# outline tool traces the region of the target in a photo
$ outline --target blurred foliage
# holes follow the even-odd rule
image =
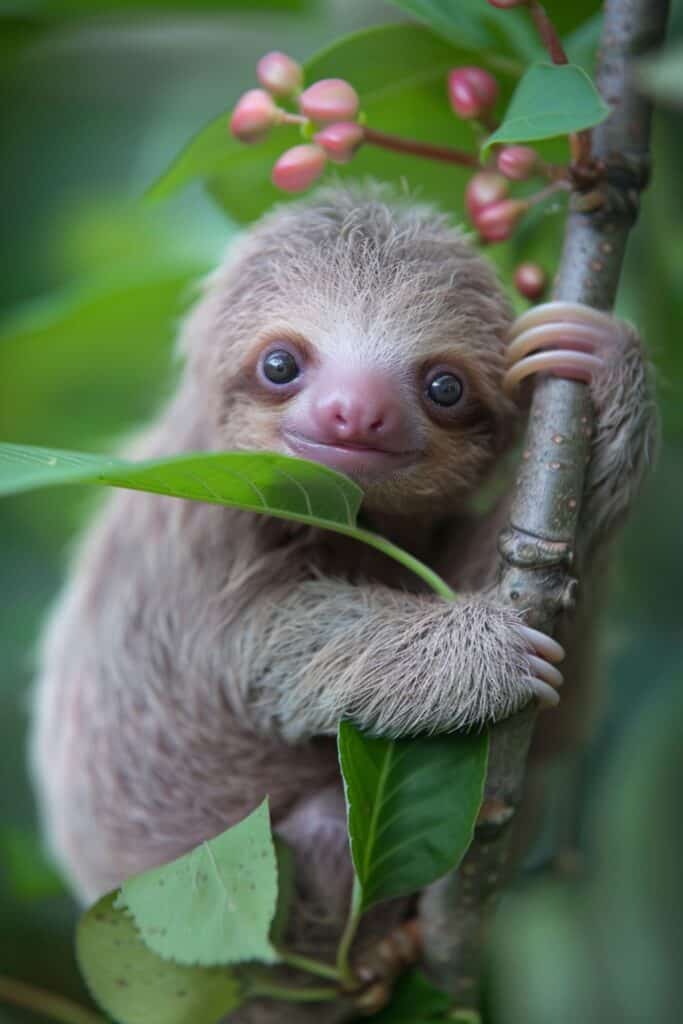
[[[0,136],[5,181],[0,286],[0,439],[107,451],[151,412],[173,383],[173,336],[198,278],[213,264],[235,227],[195,185],[154,205],[135,202],[198,129],[224,112],[254,79],[254,59],[268,49],[281,48],[303,59],[342,34],[397,16],[397,10],[377,3],[326,0],[267,11],[254,4],[198,3],[10,2],[0,4]],[[654,177],[628,251],[619,310],[641,326],[657,367],[665,434],[660,460],[623,541],[604,631],[604,662],[609,698],[604,721],[585,762],[581,821],[588,863],[596,865],[588,882],[530,883],[509,896],[499,922],[490,1019],[498,1023],[577,1020],[674,1021],[680,986],[672,960],[680,946],[680,774],[680,697],[683,549],[680,526],[683,497],[683,349],[679,337],[683,314],[683,200],[680,187],[683,134],[676,110],[666,106],[655,117]],[[65,549],[91,504],[81,491],[19,498],[0,504],[1,557],[0,638],[0,970],[85,1000],[71,950],[75,909],[39,853],[24,751],[28,696],[39,626],[62,578]],[[426,29],[398,29],[382,54],[371,31],[348,50],[317,57],[316,74],[348,74],[360,87],[374,128],[414,130],[417,137],[467,142],[469,129],[449,116],[440,79],[448,61],[461,59],[451,43],[440,40],[426,56]],[[562,217],[537,209],[518,237],[495,254],[504,272],[530,251],[553,273]],[[595,2],[551,0],[546,5],[563,23],[574,59],[589,66],[596,36]],[[239,188],[221,200],[239,222],[272,200],[264,151],[250,151]],[[457,216],[465,177],[448,177],[422,161],[397,159],[392,175],[417,190],[423,178]],[[656,97],[679,99],[683,3],[675,2],[670,48],[651,84]],[[406,99],[399,118],[375,86],[392,67]],[[426,75],[420,86],[401,81],[402,67],[424,54]],[[28,1024],[37,1017],[0,1006],[1,1024]],[[454,0],[402,4],[423,13],[454,9]],[[368,149],[353,166],[353,174],[372,174],[379,167]],[[464,63],[474,62],[460,32],[456,43]],[[479,0],[468,0],[457,8],[464,15]]]

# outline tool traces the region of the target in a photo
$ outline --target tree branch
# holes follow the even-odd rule
[[[593,131],[593,156],[607,167],[605,177],[587,191],[574,193],[567,225],[555,299],[581,302],[606,311],[615,300],[628,233],[637,215],[640,192],[648,180],[651,106],[637,91],[630,72],[631,58],[661,43],[664,36],[669,0],[606,0],[597,78],[600,91],[612,108],[611,117]],[[547,632],[553,631],[558,615],[575,603],[576,581],[568,574],[573,560],[593,416],[587,388],[582,383],[549,377],[539,379],[535,387],[521,468],[507,528],[500,537],[499,598],[526,611],[528,623]],[[427,966],[434,980],[453,994],[458,1005],[475,1008],[478,1003],[481,956],[485,929],[504,873],[515,811],[520,804],[526,761],[536,716],[531,707],[493,729],[486,799],[474,839],[459,871],[435,884],[423,896],[420,908]],[[558,457],[557,436],[561,437],[562,458]]]

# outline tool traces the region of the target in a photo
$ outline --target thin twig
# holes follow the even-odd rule
[[[55,994],[0,974],[0,1001],[31,1011],[60,1024],[105,1024],[105,1019],[95,1012],[83,1007],[60,995]]]
[[[427,143],[364,127],[364,141],[369,144],[404,154],[412,155],[442,162],[475,168],[479,168],[481,164],[477,156],[471,152],[450,147]]]
[[[597,80],[602,94],[613,107],[611,118],[594,130],[594,156],[605,164],[605,173],[588,194],[575,192],[568,221],[555,298],[609,309],[614,303],[628,234],[637,213],[639,194],[647,181],[651,105],[635,91],[629,72],[630,57],[663,41],[669,0],[607,0]],[[520,469],[508,528],[501,537],[499,598],[525,611],[529,624],[552,633],[558,615],[573,602],[575,585],[568,572],[575,546],[580,500],[562,501],[562,495],[581,496],[593,414],[586,386],[578,382],[546,377],[535,385],[525,446],[528,455]],[[486,927],[505,871],[515,811],[520,804],[527,754],[536,717],[531,707],[493,729],[486,801],[474,840],[459,871],[432,886],[422,897],[421,914],[426,964],[435,980],[454,995],[459,1006],[474,1007],[478,1004],[481,959]],[[553,436],[564,436],[562,464],[550,461],[545,453],[553,450]]]

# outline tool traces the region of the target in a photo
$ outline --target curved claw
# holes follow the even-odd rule
[[[534,696],[542,708],[554,707],[558,705],[560,701],[560,696],[554,688],[546,683],[532,676],[529,681]]]
[[[565,653],[564,649],[556,640],[544,633],[529,626],[521,625],[520,630],[529,645],[537,654],[542,656],[547,661],[555,663],[561,662],[565,657]]]
[[[610,344],[613,332],[608,332],[603,329],[597,330],[592,326],[584,324],[573,324],[562,322],[545,324],[522,331],[506,349],[505,359],[508,366],[520,360],[531,352],[559,347],[569,350],[581,351],[593,353],[597,347]]]
[[[603,367],[604,361],[589,353],[570,350],[553,350],[533,354],[519,361],[508,370],[503,379],[503,388],[508,393],[513,392],[522,380],[536,372],[547,372],[553,375],[589,383],[595,373]]]
[[[556,301],[535,306],[520,316],[512,325],[508,334],[508,342],[512,342],[522,333],[527,330],[558,321],[575,324],[591,326],[598,331],[609,330],[613,322],[611,314],[599,311],[583,304],[561,301]]]

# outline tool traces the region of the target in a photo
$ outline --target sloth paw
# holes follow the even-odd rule
[[[565,653],[561,645],[556,641],[542,632],[527,626],[521,626],[520,630],[530,649],[530,653],[528,657],[530,673],[528,681],[540,706],[545,708],[556,706],[560,700],[558,689],[563,685],[563,676],[555,665],[564,659]]]
[[[521,381],[532,374],[543,372],[555,376],[592,383],[596,376],[621,347],[623,335],[623,325],[609,314],[595,310],[582,304],[566,302],[551,302],[534,307],[515,321],[509,333],[506,360],[508,368],[503,381],[503,388],[509,393],[514,392]]]

